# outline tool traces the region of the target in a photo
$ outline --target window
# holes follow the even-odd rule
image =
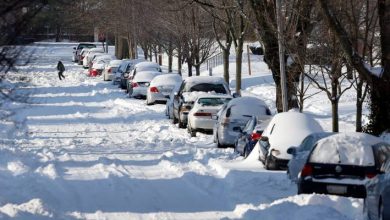
[[[216,93],[227,94],[227,92],[225,88],[222,84],[202,83],[191,86],[190,88],[186,88],[186,91],[189,92],[210,92],[214,91]]]
[[[222,105],[226,103],[231,99],[229,98],[200,98],[197,102],[203,106],[215,106]]]

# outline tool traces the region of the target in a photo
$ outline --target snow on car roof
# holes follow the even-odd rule
[[[191,84],[208,83],[215,83],[213,84],[225,83],[224,79],[222,77],[210,76],[193,76],[185,79],[185,81],[187,84]]]
[[[212,93],[203,93],[199,94],[199,95],[197,99],[204,98],[232,98],[232,96],[228,94],[224,94]]]
[[[311,154],[310,158],[310,162],[317,163],[342,164],[345,165],[371,166],[375,165],[375,161],[372,148],[372,146],[383,141],[379,138],[368,134],[354,132],[352,133],[341,133],[330,136],[325,138],[318,141],[317,145]]]
[[[97,54],[96,60],[116,60],[116,57],[114,55],[110,55],[104,54],[103,55]]]
[[[92,48],[88,51],[93,52],[104,52],[104,49],[100,48]]]
[[[152,86],[161,85],[175,85],[181,82],[182,82],[182,77],[178,74],[162,74],[157,76],[152,80],[150,85]]]
[[[138,63],[135,65],[135,68],[139,68],[150,67],[160,68],[160,65],[158,63],[147,61],[143,61]]]
[[[193,92],[183,92],[182,95],[186,103],[187,102],[194,102],[199,96],[204,95],[215,95],[219,94],[214,91],[207,92],[201,91],[195,91]]]
[[[263,100],[253,97],[246,96],[244,97],[240,97],[236,98],[229,102],[229,106],[236,105],[240,105],[253,106],[254,102],[255,103],[259,105],[267,106],[267,105]]]
[[[158,75],[162,74],[161,73],[157,71],[144,71],[137,73],[133,80],[133,81],[138,82],[148,82],[152,81],[152,79]]]
[[[310,116],[306,114],[298,112],[283,112],[275,115],[271,120],[267,127],[263,133],[264,136],[268,136],[271,146],[276,146],[286,150],[292,146],[299,146],[303,139],[308,135],[315,132],[322,132],[323,130],[317,121]],[[280,152],[284,154],[287,152]]]

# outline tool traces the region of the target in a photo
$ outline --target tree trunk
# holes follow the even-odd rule
[[[170,73],[172,72],[173,56],[173,49],[171,41],[168,46],[168,72]]]
[[[182,54],[181,47],[179,47],[178,50],[178,71],[179,75],[182,75]]]
[[[191,77],[192,75],[192,63],[187,61],[188,69],[188,77]]]
[[[149,51],[149,60],[152,61],[153,57],[153,51],[152,46],[150,46]]]
[[[158,47],[158,63],[161,67],[162,63],[162,56],[163,52],[162,54],[162,48],[160,44]]]
[[[196,76],[199,76],[200,74],[200,65],[202,65],[198,62],[200,62],[199,53],[197,53],[197,56],[196,54],[195,59],[196,65],[194,65],[195,67],[196,72]]]
[[[223,65],[224,71],[223,75],[226,82],[227,83],[229,84],[230,79],[229,70],[229,61],[230,49],[230,45],[229,48],[224,49],[222,50],[223,56]]]
[[[338,99],[336,99],[331,101],[332,105],[332,131],[335,132],[339,132],[339,123],[338,106]]]
[[[238,40],[238,42],[236,50],[236,93],[241,94],[241,87],[242,69],[242,64],[243,46],[243,40],[242,38]]]

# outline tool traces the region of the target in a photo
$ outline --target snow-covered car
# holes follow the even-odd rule
[[[96,54],[104,54],[104,50],[101,48],[91,48],[86,54],[84,58],[83,59],[83,68],[85,68],[86,69],[90,67],[90,63]]]
[[[229,95],[222,95],[202,94],[195,100],[193,108],[189,111],[188,116],[188,120],[187,129],[191,137],[195,137],[197,131],[212,131],[213,127],[216,122],[217,121],[211,117],[216,114],[221,108],[225,104],[229,102],[233,97]]]
[[[129,88],[134,77],[140,72],[147,71],[162,72],[162,70],[159,64],[157,63],[143,60],[134,64],[130,71],[129,75],[126,79],[126,83],[127,93],[129,90]]]
[[[146,103],[148,105],[155,104],[153,103],[160,102],[166,102],[169,98],[169,96],[176,85],[181,83],[182,81],[182,77],[178,74],[162,74],[164,75],[159,75],[154,78],[151,82],[147,92]]]
[[[252,117],[247,123],[236,139],[234,146],[235,146],[235,151],[246,158],[249,155],[260,138],[264,130],[270,121],[271,117],[267,118],[263,117],[252,116]]]
[[[117,70],[119,66],[122,62],[122,60],[112,60],[107,64],[109,65],[105,65],[105,66],[102,73],[104,82],[105,81],[110,81],[114,79],[114,75]]]
[[[140,98],[146,98],[148,88],[149,88],[150,83],[153,79],[155,77],[161,74],[161,72],[155,71],[144,71],[142,72],[138,72],[138,73],[133,79],[130,86],[129,87],[129,92],[128,90],[129,97]]]
[[[228,103],[222,107],[222,109],[214,116],[217,121],[214,126],[213,131],[214,140],[219,148],[223,147],[234,146],[236,140],[243,128],[250,119],[255,116],[266,119],[270,118],[271,113],[268,107],[265,102],[257,98],[253,97],[240,97],[232,100]]]
[[[222,77],[210,76],[195,76],[184,79],[177,93],[174,98],[173,103],[173,123],[179,123],[179,128],[185,128],[187,124],[187,116],[193,105],[195,100],[197,99],[198,95],[206,93],[225,94],[230,94],[230,91],[228,85]]]
[[[366,198],[366,193],[365,184],[370,179],[379,174],[378,162],[380,154],[374,154],[376,146],[386,144],[379,138],[368,134],[355,132],[357,133],[339,133],[319,140],[309,155],[307,160],[300,174],[297,185],[299,194],[304,193],[332,194],[360,198]]]
[[[101,75],[106,65],[108,65],[112,60],[116,60],[116,58],[114,55],[110,55],[104,54],[105,55],[97,54],[91,63],[91,67],[89,71],[89,75],[92,76],[97,76]]]
[[[308,136],[303,139],[302,143],[298,146],[297,147],[293,146],[287,149],[287,153],[292,155],[292,158],[289,160],[288,165],[287,174],[291,181],[296,183],[298,180],[298,176],[305,164],[307,160],[308,156],[316,143],[318,141],[321,139],[329,136],[334,134],[336,133],[328,132],[317,132],[315,133],[309,134]]]
[[[78,64],[79,65],[83,65],[83,60],[86,55],[91,48],[83,48],[79,54],[79,58],[77,62]]]
[[[369,220],[375,220],[390,219],[390,144],[377,144],[374,148],[374,153],[379,159],[377,162],[377,167],[379,167],[379,173],[374,177],[368,180],[365,185],[367,194],[364,203],[364,208],[365,214]]]
[[[91,43],[80,43],[75,47],[73,49],[74,51],[73,52],[72,61],[75,62],[79,62],[80,58],[80,51],[81,53],[82,49],[87,48],[96,48],[96,45]]]
[[[264,165],[266,169],[287,169],[287,165],[292,156],[286,150],[292,146],[298,146],[303,140],[307,136],[312,133],[324,131],[317,121],[307,114],[293,111],[277,113],[271,120],[257,144],[259,145],[259,159]]]

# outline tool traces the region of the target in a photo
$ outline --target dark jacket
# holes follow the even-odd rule
[[[62,72],[65,71],[65,68],[62,62],[60,60],[57,65],[57,70]]]

